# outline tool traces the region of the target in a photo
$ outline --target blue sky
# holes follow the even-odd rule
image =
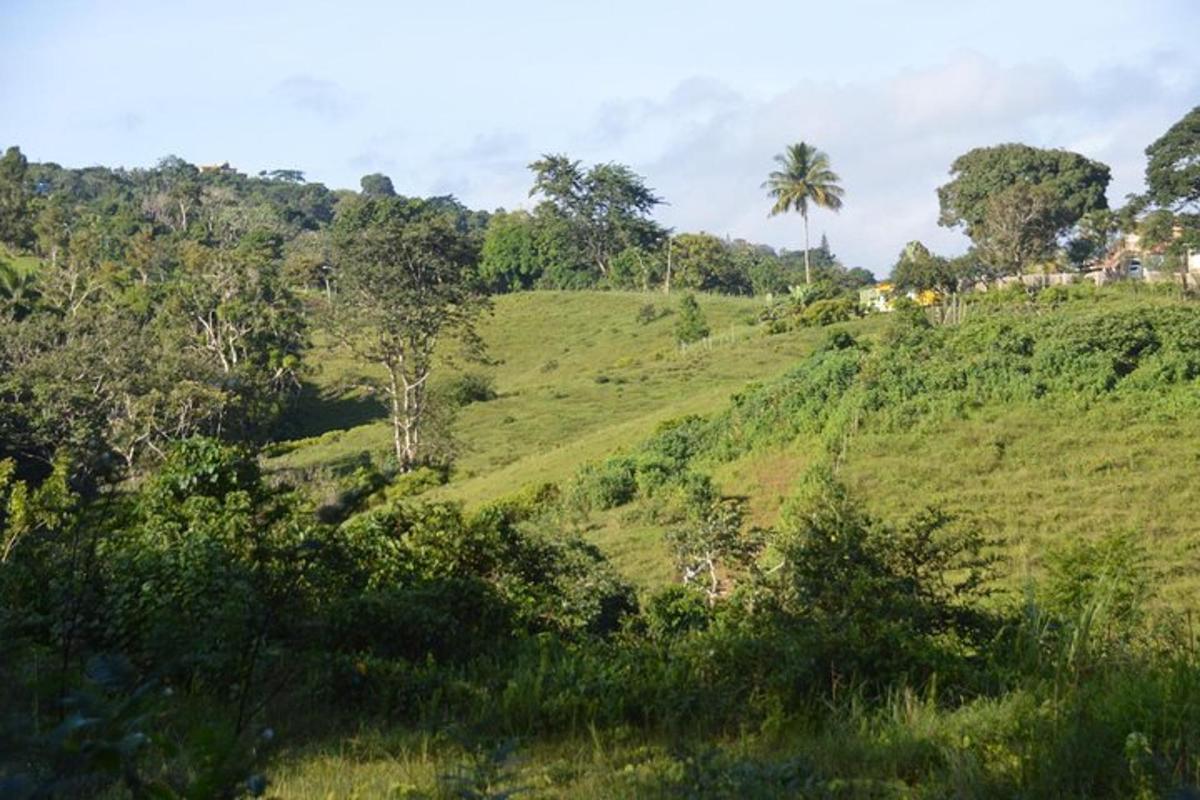
[[[579,159],[629,163],[671,203],[658,216],[666,225],[794,247],[802,240],[798,220],[768,217],[760,184],[783,145],[803,138],[828,151],[848,193],[843,213],[815,215],[814,236],[825,230],[842,260],[885,273],[906,241],[918,238],[947,252],[963,249],[962,235],[936,227],[936,189],[955,156],[974,146],[1010,141],[1074,149],[1113,166],[1112,201],[1141,188],[1145,146],[1200,101],[1200,4],[1197,0],[986,0],[848,0],[814,3],[804,0],[551,2],[344,2],[0,0],[0,146],[16,143],[32,158],[76,166],[95,164],[141,166],[173,153],[200,164],[229,162],[245,172],[292,167],[334,187],[356,187],[361,174],[382,170],[407,194],[454,193],[473,208],[528,205],[528,163],[543,152],[565,152]]]

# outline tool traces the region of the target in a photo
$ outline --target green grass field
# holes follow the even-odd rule
[[[767,338],[753,324],[762,300],[707,295],[699,299],[713,333],[710,341],[682,350],[672,338],[673,312],[645,324],[636,319],[641,308],[651,303],[661,311],[673,311],[679,298],[652,294],[613,292],[539,292],[500,296],[480,327],[492,365],[465,364],[460,357],[447,366],[443,375],[462,369],[492,374],[499,397],[463,408],[454,431],[463,448],[450,483],[431,496],[474,504],[508,494],[528,484],[568,478],[580,465],[642,440],[659,421],[691,413],[709,413],[722,408],[729,396],[750,381],[772,377],[801,359],[826,335],[819,329]],[[344,353],[318,338],[313,360],[320,366],[294,415],[293,429],[308,439],[267,463],[274,470],[304,470],[386,452],[391,438],[382,407],[359,386],[363,369]]]
[[[793,366],[829,335],[823,328],[765,337],[752,323],[762,300],[712,296],[699,298],[713,332],[712,343],[681,350],[672,337],[673,313],[644,324],[636,318],[645,303],[672,310],[679,299],[634,293],[540,292],[501,296],[481,327],[492,366],[450,364],[444,374],[463,368],[492,374],[499,397],[463,408],[454,430],[465,446],[449,482],[424,496],[476,505],[542,482],[567,483],[580,466],[636,446],[662,421],[688,414],[716,414],[749,382],[769,379]],[[1161,577],[1163,599],[1176,602],[1200,587],[1192,569],[1200,543],[1200,523],[1191,511],[1200,501],[1200,486],[1192,479],[1200,463],[1200,421],[1146,415],[1133,398],[1111,399],[1084,411],[1038,407],[986,407],[963,419],[929,423],[907,431],[861,431],[846,454],[843,477],[870,511],[891,519],[935,503],[967,516],[1000,542],[1007,576],[1015,580],[1037,568],[1047,547],[1114,531],[1135,530],[1148,537]],[[284,454],[267,461],[271,470],[302,473],[386,452],[390,435],[381,407],[356,384],[363,371],[345,354],[325,344],[315,350],[319,368],[296,415],[296,429],[309,438],[283,445]],[[749,453],[730,463],[704,464],[727,494],[747,497],[754,524],[772,525],[797,478],[819,453],[819,442],[802,437],[788,445]],[[634,583],[648,589],[674,579],[661,527],[647,521],[636,505],[593,514],[581,527]],[[871,338],[887,321],[875,316],[846,325],[856,336]]]

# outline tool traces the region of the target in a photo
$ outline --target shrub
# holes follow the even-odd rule
[[[610,458],[598,465],[587,465],[577,475],[571,490],[571,496],[576,508],[604,510],[621,506],[629,502],[637,495],[636,463],[628,458]]]
[[[811,327],[819,327],[849,320],[857,316],[858,307],[856,301],[848,297],[816,300],[805,307],[799,317],[802,324]]]
[[[676,341],[681,344],[693,343],[707,337],[710,331],[702,311],[693,294],[686,294],[680,302],[679,313],[674,330]]]
[[[447,383],[443,390],[447,401],[458,407],[464,407],[473,403],[490,401],[497,397],[493,376],[476,372],[468,372],[457,376]]]
[[[1105,536],[1094,542],[1082,541],[1052,551],[1047,558],[1047,577],[1042,586],[1041,594],[1045,609],[1059,620],[1067,631],[1084,624],[1092,628],[1087,633],[1104,648],[1126,644],[1143,626],[1146,603],[1151,595],[1152,575],[1148,565],[1147,553],[1133,533],[1118,533]]]
[[[814,655],[829,667],[827,672],[881,685],[905,675],[922,677],[937,673],[949,678],[975,648],[986,644],[997,631],[996,621],[982,607],[993,562],[982,555],[984,540],[977,532],[955,526],[953,518],[938,509],[928,509],[899,525],[886,524],[868,516],[829,472],[819,469],[810,474],[785,511],[783,527],[773,546],[784,560],[773,587],[776,606],[786,617],[812,624],[818,650]]]
[[[643,617],[647,632],[651,638],[661,641],[668,641],[693,631],[704,630],[711,620],[711,613],[707,599],[703,592],[692,587],[681,585],[672,585],[658,591],[651,595],[645,605]]]
[[[644,303],[639,309],[636,315],[636,321],[643,325],[650,324],[668,313],[666,309],[661,309],[652,303]]]

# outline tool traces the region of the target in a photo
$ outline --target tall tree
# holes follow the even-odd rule
[[[748,273],[740,269],[732,255],[731,248],[719,238],[707,233],[679,233],[673,240],[673,282],[681,288],[732,294],[751,294],[752,288]]]
[[[506,292],[531,288],[545,268],[543,250],[540,246],[537,220],[525,211],[497,212],[491,217],[482,246],[479,268],[480,277],[487,282],[493,291]]]
[[[1060,230],[1059,207],[1049,189],[1018,182],[988,199],[982,223],[976,227],[974,237],[981,256],[999,273],[1021,275],[1027,266],[1048,259],[1053,255]]]
[[[968,236],[975,240],[987,218],[990,204],[995,197],[1016,185],[1039,188],[1041,197],[1049,205],[1050,221],[1058,234],[1067,230],[1086,213],[1108,208],[1105,192],[1111,177],[1109,167],[1073,152],[1059,149],[1041,149],[1022,144],[1003,144],[991,147],[976,148],[957,158],[951,167],[952,180],[937,189],[940,207],[939,224],[948,227],[963,227]]]
[[[611,163],[597,164],[585,172],[578,161],[573,161],[563,154],[546,155],[529,166],[536,176],[529,196],[541,195],[544,201],[538,210],[539,216],[557,215],[567,220],[583,256],[606,279],[609,275],[613,258],[628,247],[652,250],[663,239],[664,231],[648,217],[655,207],[663,202],[644,182],[643,178],[624,165]]]
[[[477,257],[472,238],[455,224],[455,219],[425,201],[373,196],[340,205],[334,229],[339,291],[335,298],[335,319],[342,339],[361,358],[382,367],[387,374],[382,389],[389,402],[394,451],[402,471],[415,467],[421,454],[423,426],[427,411],[428,386],[438,342],[451,335],[475,342],[474,321],[486,305],[486,298],[477,289],[471,268]]]
[[[1166,133],[1147,148],[1146,182],[1150,197],[1158,205],[1177,208],[1193,205],[1200,205],[1200,106],[1197,106],[1170,128]]]
[[[373,173],[362,177],[360,181],[360,185],[363,195],[370,197],[395,197],[396,193],[391,179],[387,176],[380,173]]]
[[[27,183],[28,161],[17,146],[8,148],[0,160],[0,243],[23,249],[30,244],[32,228],[27,211],[30,195]]]
[[[809,204],[837,212],[842,207],[844,190],[837,182],[841,179],[831,170],[828,155],[804,141],[788,146],[786,152],[775,156],[775,161],[781,166],[780,170],[772,171],[763,185],[775,202],[770,212],[770,216],[797,210],[803,218],[805,243],[805,282],[811,285],[811,275],[808,216]]]

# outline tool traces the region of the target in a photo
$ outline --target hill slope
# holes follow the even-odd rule
[[[1192,573],[1200,532],[1193,510],[1200,501],[1200,487],[1190,477],[1200,463],[1200,425],[1194,413],[1197,390],[1189,341],[1197,308],[1164,295],[1080,291],[1064,304],[987,309],[958,329],[935,329],[929,344],[907,348],[881,342],[896,320],[878,316],[835,327],[855,336],[863,353],[875,352],[871,386],[881,395],[840,446],[840,475],[870,511],[892,517],[935,503],[967,515],[1001,542],[1010,577],[1037,569],[1047,548],[1082,537],[1134,529],[1150,542],[1169,598],[1178,598],[1197,587]],[[695,459],[726,494],[746,496],[753,523],[772,525],[799,475],[829,454],[829,417],[855,392],[838,390],[824,403],[804,405],[827,356],[811,356],[832,330],[809,329],[768,337],[753,321],[760,301],[723,297],[699,298],[715,334],[711,343],[683,351],[673,342],[673,313],[645,323],[637,317],[647,303],[667,312],[679,301],[655,295],[577,292],[501,296],[483,328],[498,398],[465,407],[456,422],[456,434],[466,445],[449,482],[424,496],[479,504],[545,481],[567,486],[583,465],[637,449],[662,421],[694,413],[729,422],[731,396],[740,392],[739,444],[715,447]],[[303,475],[354,463],[366,452],[385,453],[389,435],[379,407],[352,386],[360,369],[331,347],[318,351],[322,366],[299,417],[306,432],[328,432],[284,447],[271,468]],[[637,584],[649,587],[674,579],[662,532],[670,525],[639,502],[590,514],[581,526]]]
[[[640,441],[662,420],[690,413],[711,413],[723,407],[729,395],[751,381],[773,376],[799,361],[827,334],[813,329],[764,338],[755,320],[762,300],[712,295],[698,298],[713,334],[708,341],[681,350],[672,336],[678,296],[617,292],[532,292],[500,296],[480,327],[491,366],[473,365],[451,352],[439,378],[443,384],[461,371],[486,374],[493,378],[497,399],[464,407],[455,422],[453,431],[462,448],[451,482],[434,495],[474,503],[495,499],[531,483],[562,480],[584,463]],[[365,454],[386,454],[390,438],[382,406],[359,386],[361,375],[371,373],[319,338],[313,358],[319,367],[295,414],[294,429],[302,439],[276,448],[283,454],[268,461],[271,469],[307,473],[354,462]],[[639,320],[639,312],[650,305],[658,316],[650,321]]]

